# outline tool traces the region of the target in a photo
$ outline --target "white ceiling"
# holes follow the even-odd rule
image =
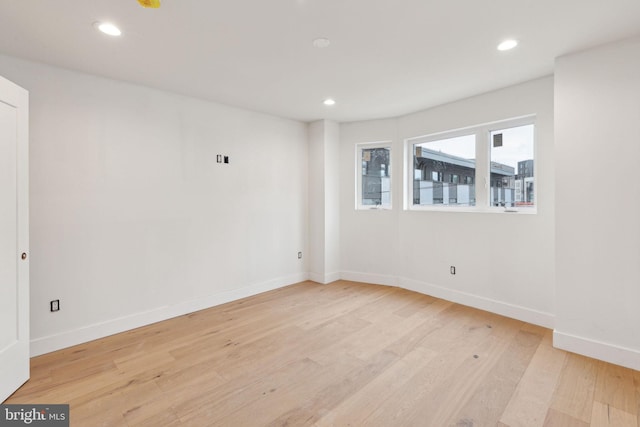
[[[553,73],[554,57],[640,33],[640,0],[228,0],[162,0],[161,9],[144,9],[134,0],[0,0],[0,49],[2,53],[249,109],[304,121],[324,119],[347,121],[397,116]],[[112,21],[124,31],[120,38],[111,38],[94,30],[94,21]],[[497,52],[496,45],[504,38],[517,38],[521,44],[512,52]],[[320,36],[331,39],[330,48],[316,49],[311,42]],[[336,98],[337,105],[327,108],[321,102],[328,97]]]

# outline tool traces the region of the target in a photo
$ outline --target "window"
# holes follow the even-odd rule
[[[489,199],[492,206],[497,206],[509,208],[528,207],[534,206],[535,201],[534,196],[534,124],[525,125],[490,131],[491,146],[490,150],[491,174],[492,182],[497,181],[498,187],[491,186]]]
[[[513,210],[535,212],[535,195],[534,116],[519,118],[409,139],[406,142],[407,163],[410,167],[405,187],[405,209],[439,208],[478,210]],[[476,188],[477,181],[482,184]]]
[[[357,178],[357,199],[356,208],[361,209],[384,208],[391,208],[391,150],[390,143],[372,143],[368,144],[358,144],[356,157],[359,164]]]
[[[444,139],[430,138],[412,145],[413,157],[412,162],[414,171],[413,190],[413,204],[420,206],[438,205],[475,206],[475,187],[472,180],[465,179],[465,182],[460,182],[460,176],[470,177],[475,175],[475,135],[462,135]],[[422,177],[430,177],[430,179],[422,179]]]

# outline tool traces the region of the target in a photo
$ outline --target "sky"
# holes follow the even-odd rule
[[[507,129],[502,131],[492,132],[492,134],[499,133],[503,133],[503,147],[491,147],[491,161],[497,162],[511,166],[517,169],[517,162],[525,160],[534,159],[534,125],[527,125],[519,127]]]

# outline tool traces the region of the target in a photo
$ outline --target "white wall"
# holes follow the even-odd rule
[[[325,121],[325,167],[324,171],[326,180],[325,191],[326,216],[325,221],[325,239],[326,244],[325,249],[325,281],[326,283],[340,279],[341,260],[340,237],[341,230],[340,225],[340,171],[339,162],[340,148],[339,123],[332,121]]]
[[[640,191],[638,185],[638,165],[640,155],[640,37],[559,58],[556,63],[555,99],[556,157],[556,221],[557,311],[554,344],[562,348],[640,370],[640,311],[637,306],[640,301]]]
[[[301,123],[7,57],[0,55],[0,74],[30,90],[30,109],[32,354],[38,354],[162,319],[306,279],[306,260],[297,260],[297,252],[307,250],[307,124]],[[49,314],[49,300],[61,299],[61,312]],[[217,153],[231,156],[229,165],[215,163]]]
[[[309,204],[309,241],[308,262],[311,280],[324,282],[325,262],[325,177],[324,173],[325,161],[325,146],[324,141],[325,125],[324,121],[317,121],[308,124],[308,141],[309,147],[308,170],[309,194],[308,198]]]
[[[550,327],[553,323],[554,303],[554,206],[553,101],[553,78],[547,77],[395,119],[349,123],[341,125],[341,242],[343,278],[396,285]],[[407,138],[536,113],[536,146],[538,214],[421,212],[403,210],[402,200],[403,141]],[[355,143],[392,140],[392,170],[393,210],[354,210],[355,190]],[[449,275],[450,265],[457,266],[457,275]]]
[[[310,258],[309,267],[311,280],[321,283],[328,283],[340,279],[340,238],[339,193],[340,185],[338,160],[339,152],[339,126],[335,121],[321,120],[309,123],[309,157],[308,161],[309,187],[309,248]]]

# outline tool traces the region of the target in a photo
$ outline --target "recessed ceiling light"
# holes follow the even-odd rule
[[[513,39],[509,39],[502,42],[498,45],[497,49],[501,51],[505,51],[510,50],[514,48],[518,45],[518,41]]]
[[[122,33],[120,29],[118,27],[111,23],[105,22],[96,22],[93,26],[103,33],[112,36],[120,36]]]
[[[331,106],[336,104],[336,101],[334,99],[328,98],[323,101],[323,104],[327,106]]]
[[[318,38],[314,40],[313,41],[313,46],[317,48],[325,48],[329,46],[330,44],[330,40],[326,38]]]

